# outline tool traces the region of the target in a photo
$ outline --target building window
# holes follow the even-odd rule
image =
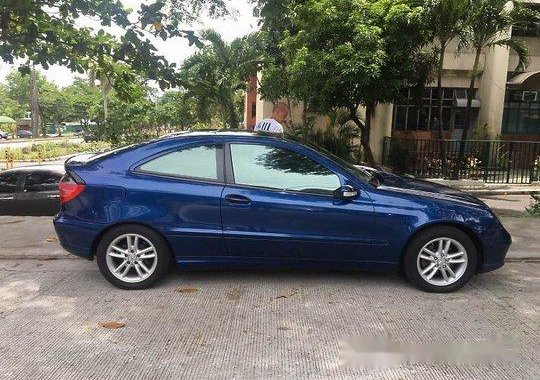
[[[540,91],[526,91],[506,90],[502,126],[502,134],[540,134]]]
[[[422,98],[415,97],[412,90],[406,90],[402,97],[396,100],[394,107],[394,112],[393,129],[398,130],[438,130],[438,111],[437,104],[438,88],[425,88]],[[454,128],[460,128],[460,124],[464,124],[464,118],[462,114],[454,110],[453,103],[454,99],[466,97],[466,90],[459,88],[443,88],[443,124],[445,131]]]
[[[254,118],[256,117],[256,102],[253,102],[251,105],[251,117]]]

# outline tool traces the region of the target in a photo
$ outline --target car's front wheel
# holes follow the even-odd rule
[[[475,246],[468,235],[458,229],[451,227],[442,226],[432,228],[422,232],[411,241],[406,250],[403,262],[405,273],[410,282],[425,291],[441,293],[455,291],[466,284],[476,272],[478,254]]]
[[[163,237],[151,229],[138,225],[124,225],[112,229],[104,234],[98,245],[96,254],[99,269],[105,278],[114,285],[123,289],[143,289],[151,286],[166,274],[169,266],[170,258],[169,248]]]

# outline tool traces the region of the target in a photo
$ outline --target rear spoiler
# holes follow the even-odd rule
[[[95,153],[82,153],[84,154],[79,154],[71,157],[66,160],[65,163],[65,169],[67,170],[70,168],[84,166],[90,162],[96,155]]]

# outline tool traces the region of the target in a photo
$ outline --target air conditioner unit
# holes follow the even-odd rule
[[[538,100],[538,92],[536,91],[523,91],[522,97],[522,101],[527,102],[533,102]]]

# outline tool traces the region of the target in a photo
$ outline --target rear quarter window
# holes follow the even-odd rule
[[[216,146],[209,145],[199,146],[186,148],[162,155],[143,164],[138,167],[136,171],[147,173],[168,176],[182,177],[199,179],[218,180],[218,176],[217,157],[218,151]]]

